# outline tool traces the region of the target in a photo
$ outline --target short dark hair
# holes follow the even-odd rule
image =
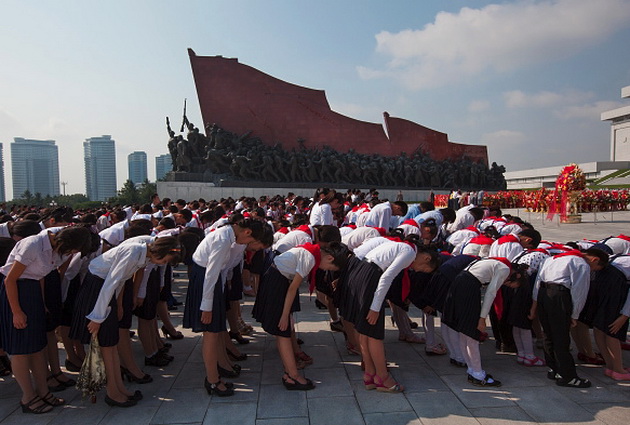
[[[341,242],[341,237],[340,232],[338,227],[331,225],[323,225],[318,227],[318,240],[321,242]]]

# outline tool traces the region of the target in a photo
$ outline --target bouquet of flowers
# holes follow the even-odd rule
[[[584,174],[577,164],[571,163],[562,169],[556,180],[555,189],[552,201],[549,208],[548,220],[552,220],[554,215],[559,212],[562,221],[566,221],[569,213],[573,210],[572,212],[577,213],[577,205],[578,199],[569,199],[569,193],[584,190],[586,186],[586,180]]]

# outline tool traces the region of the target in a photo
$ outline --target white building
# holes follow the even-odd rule
[[[630,185],[630,171],[616,174],[615,171],[630,169],[630,105],[601,113],[601,121],[611,121],[611,150],[610,161],[582,163],[578,164],[584,173],[587,180],[596,180],[600,179],[599,184],[626,184]],[[556,166],[518,171],[511,171],[504,173],[508,189],[525,189],[545,187],[549,188],[554,187],[557,176],[566,164]],[[630,98],[630,85],[621,89],[622,98]]]

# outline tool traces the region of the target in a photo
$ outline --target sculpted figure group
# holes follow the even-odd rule
[[[206,124],[206,136],[184,117],[184,124],[188,131],[186,138],[175,134],[167,117],[168,146],[176,172],[204,173],[208,171],[225,179],[273,182],[286,182],[348,184],[387,187],[447,188],[458,187],[480,188],[500,190],[506,187],[504,176],[505,168],[493,162],[490,168],[483,164],[466,159],[439,161],[433,160],[419,149],[409,156],[404,152],[397,156],[387,157],[375,154],[361,154],[351,149],[345,153],[339,152],[328,146],[321,149],[307,148],[301,139],[298,149],[285,150],[279,142],[272,146],[266,144],[256,137],[250,137],[250,133],[238,135],[225,130],[214,124]]]

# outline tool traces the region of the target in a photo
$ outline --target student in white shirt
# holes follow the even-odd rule
[[[206,372],[204,383],[205,388],[210,395],[227,396],[233,395],[234,391],[232,386],[220,380],[217,366],[218,358],[218,341],[222,332],[226,331],[226,309],[223,284],[220,278],[220,274],[229,260],[232,244],[248,244],[260,239],[264,233],[263,229],[264,223],[251,219],[245,219],[239,222],[220,227],[206,235],[195,251],[192,257],[193,262],[190,275],[183,324],[185,328],[191,328],[195,332],[203,332],[203,344],[202,351]]]
[[[356,305],[353,316],[347,319],[354,324],[358,334],[365,367],[364,382],[366,389],[376,389],[387,392],[401,392],[405,389],[394,380],[387,371],[383,341],[384,335],[384,323],[385,319],[384,306],[385,297],[395,277],[408,268],[429,273],[434,271],[437,267],[437,252],[411,243],[403,242],[384,243],[368,253],[362,261],[352,271],[352,275],[348,277],[347,290]]]
[[[261,282],[252,315],[262,324],[263,329],[270,334],[275,336],[277,346],[284,368],[285,373],[282,378],[284,386],[289,390],[309,390],[315,387],[311,380],[305,378],[298,373],[297,364],[291,339],[292,327],[290,317],[291,312],[300,310],[298,292],[299,287],[303,280],[309,279],[311,288],[314,288],[314,276],[317,269],[334,271],[344,267],[349,253],[346,246],[338,242],[331,242],[325,248],[315,244],[307,244],[293,248],[274,258],[273,264],[263,276]]]
[[[484,371],[481,365],[481,358],[479,350],[479,343],[482,332],[485,332],[487,318],[497,293],[504,284],[511,287],[516,287],[523,274],[521,270],[513,266],[506,258],[488,258],[474,262],[457,275],[450,288],[444,306],[443,322],[450,328],[459,333],[460,339],[460,346],[468,367],[468,382],[478,386],[489,386],[496,387],[501,386],[501,382],[495,379]],[[484,284],[488,284],[481,304],[481,289]]]
[[[164,264],[178,262],[181,255],[180,245],[175,237],[167,237],[156,239],[151,243],[152,238],[147,236],[139,236],[127,240],[92,260],[88,268],[89,272],[85,279],[77,299],[79,306],[73,319],[71,335],[78,336],[77,331],[82,331],[86,321],[80,317],[85,311],[90,313],[84,316],[87,321],[87,331],[98,338],[105,366],[107,378],[107,394],[105,400],[109,406],[128,407],[135,405],[142,396],[140,392],[131,393],[125,386],[122,380],[118,347],[120,335],[119,322],[124,312],[119,310],[119,301],[125,282],[150,262],[156,264]]]
[[[0,330],[5,351],[12,355],[13,373],[22,391],[22,397],[20,403],[23,412],[38,413],[48,412],[55,406],[65,404],[65,400],[54,396],[48,391],[46,357],[44,351],[47,345],[46,324],[46,314],[40,281],[52,270],[62,265],[74,254],[82,250],[89,240],[89,232],[85,227],[66,228],[56,233],[45,230],[36,235],[20,240],[11,252],[5,265],[0,268]]]
[[[577,326],[577,321],[586,301],[590,285],[590,271],[598,271],[607,265],[608,257],[604,252],[598,249],[589,249],[583,253],[575,250],[556,255],[547,259],[543,264],[537,276],[533,297],[535,301],[532,310],[538,315],[545,334],[545,360],[550,369],[548,373],[549,378],[556,381],[556,385],[577,388],[586,388],[591,386],[591,382],[587,379],[578,378],[573,357],[569,351],[570,343],[569,328]]]

